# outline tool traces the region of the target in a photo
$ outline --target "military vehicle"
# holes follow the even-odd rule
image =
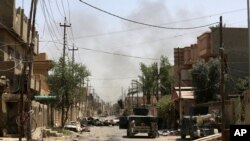
[[[158,132],[157,117],[150,115],[148,115],[148,111],[150,111],[146,108],[134,108],[133,111],[134,115],[124,116],[120,117],[119,128],[120,129],[127,129],[127,137],[132,137],[139,133],[147,133],[149,137],[155,138],[156,136],[157,138]]]
[[[213,114],[208,114],[208,109],[205,109],[208,107],[192,107],[191,111],[193,111],[192,114],[183,117],[180,128],[181,130],[180,129],[181,138],[183,139],[187,136],[185,135],[190,135],[190,139],[194,139],[206,136],[211,135],[215,133],[218,133],[219,127],[218,120],[217,122]],[[203,112],[200,112],[201,111]]]

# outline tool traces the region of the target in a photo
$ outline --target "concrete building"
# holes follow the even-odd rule
[[[174,85],[177,86],[178,84],[178,72],[180,69],[181,75],[181,86],[192,86],[190,71],[191,71],[192,67],[197,61],[202,60],[209,61],[210,58],[219,57],[219,27],[213,27],[210,32],[206,32],[201,35],[197,37],[197,43],[192,45],[188,47],[180,48],[174,48],[174,58],[175,78],[177,83]],[[235,88],[237,79],[242,78],[249,75],[249,67],[247,67],[249,64],[249,49],[247,45],[247,28],[235,28],[223,27],[223,44],[225,55],[227,59],[227,67],[228,71],[227,76],[227,83],[226,90],[228,94],[233,94],[237,93]]]
[[[175,87],[171,96],[171,98],[173,101],[176,109],[179,113],[180,108],[179,103],[181,98],[182,112],[183,117],[184,115],[188,115],[190,114],[189,111],[192,106],[194,106],[195,102],[194,97],[194,92],[192,87],[182,87],[180,88],[181,90],[181,94],[179,93],[179,87]]]
[[[20,8],[16,9],[15,6],[15,0],[1,0],[0,3],[0,71],[0,113],[0,136],[13,136],[18,134],[18,126],[15,119],[19,116],[20,100],[20,95],[22,91],[21,87],[26,83],[26,77],[22,74],[22,70],[24,66],[25,60],[25,52],[27,49],[26,43],[27,41],[27,34],[32,32],[28,30],[28,19],[24,14],[24,10]],[[34,56],[38,56],[35,60],[33,64],[32,76],[30,85],[32,96],[37,95],[48,95],[49,91],[46,80],[47,75],[48,71],[51,67],[51,62],[45,58],[46,54],[42,54],[38,55],[39,46],[38,45],[39,36],[37,32],[35,33],[34,46],[32,52]],[[47,119],[45,118],[47,115],[47,106],[41,102],[32,101],[32,106],[35,112],[33,116],[36,118],[37,124],[39,126],[47,126]],[[23,91],[24,95],[24,110],[28,109],[27,108],[27,95],[26,91]]]

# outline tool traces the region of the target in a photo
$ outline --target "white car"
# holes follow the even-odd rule
[[[81,122],[73,121],[69,121],[71,122],[67,122],[64,126],[64,130],[65,129],[77,132],[81,132],[82,130],[80,123]]]
[[[119,118],[115,118],[111,120],[111,124],[114,126],[115,125],[119,125]]]

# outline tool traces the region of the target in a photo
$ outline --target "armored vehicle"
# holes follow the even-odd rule
[[[158,134],[158,128],[157,121],[157,117],[150,115],[148,115],[148,109],[146,108],[135,108],[133,109],[134,115],[125,116],[121,117],[120,118],[119,128],[122,129],[127,129],[127,135],[128,137],[132,137],[138,133],[147,133],[149,137],[155,138]]]
[[[218,133],[219,128],[218,130],[219,125],[217,120],[216,120],[212,114],[208,114],[208,110],[207,107],[192,107],[191,111],[193,111],[191,115],[185,116],[183,117],[182,122],[180,127],[181,131],[181,138],[183,139],[187,136],[185,135],[190,135],[190,138],[193,139],[202,137],[214,134],[214,133]],[[197,112],[194,112],[195,111]],[[203,112],[200,112],[201,111]]]

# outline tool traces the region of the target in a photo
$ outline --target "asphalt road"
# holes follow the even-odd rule
[[[172,141],[181,141],[180,137],[178,136],[160,136],[156,138],[149,138],[148,139],[147,134],[139,134],[132,138],[128,138],[126,135],[126,130],[118,130],[120,129],[116,126],[112,126],[108,127],[104,126],[105,127],[92,127],[90,128],[91,132],[83,132],[80,136],[73,139],[71,140],[86,141],[167,141],[165,140]]]

